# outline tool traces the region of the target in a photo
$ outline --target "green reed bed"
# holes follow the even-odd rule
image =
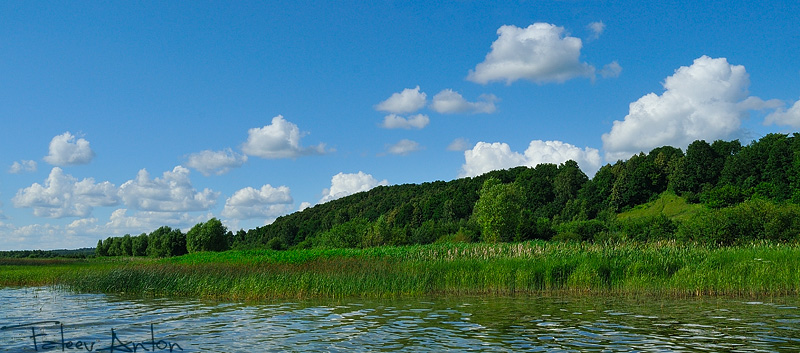
[[[241,300],[287,298],[371,296],[375,297],[450,294],[491,294],[506,295],[550,292],[691,295],[744,295],[797,294],[800,290],[800,246],[763,243],[725,248],[718,248],[670,243],[644,244],[589,244],[542,242],[526,242],[513,244],[435,244],[422,246],[337,249],[232,251],[221,253],[199,253],[161,260],[125,260],[95,259],[78,263],[31,265],[0,266],[0,285],[64,285],[77,291],[119,293],[150,296],[181,296]],[[50,276],[44,275],[41,269],[55,269]],[[15,273],[34,273],[29,278]]]
[[[117,258],[106,258],[101,260],[95,259],[91,260],[81,259],[51,258],[44,259],[38,258],[0,258],[0,286],[36,286],[59,285],[69,282],[73,278],[87,272],[107,271],[112,269],[118,268],[131,261],[141,262],[145,259]]]

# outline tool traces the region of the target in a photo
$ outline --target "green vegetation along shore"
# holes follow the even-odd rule
[[[522,295],[542,293],[665,295],[681,296],[712,295],[758,296],[800,293],[800,245],[761,242],[730,247],[715,247],[670,242],[606,244],[530,241],[518,243],[440,243],[421,246],[381,247],[362,249],[303,249],[286,251],[256,250],[218,252],[201,252],[163,259],[107,257],[85,259],[0,259],[0,286],[28,286],[51,285],[81,292],[112,293],[139,296],[179,296],[234,300],[255,300],[279,298],[340,297],[372,297],[473,294],[502,295]]]

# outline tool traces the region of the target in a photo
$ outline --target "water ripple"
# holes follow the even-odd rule
[[[300,352],[304,351],[353,352],[371,351],[462,352],[492,351],[499,352],[791,352],[800,351],[800,300],[796,297],[777,298],[761,301],[738,301],[725,298],[641,300],[633,298],[542,297],[492,298],[473,297],[417,299],[226,303],[174,298],[142,299],[93,294],[78,294],[46,288],[0,288],[0,327],[49,320],[61,321],[70,340],[97,341],[98,346],[108,344],[111,330],[138,342],[149,339],[151,323],[156,339],[179,343],[186,352]],[[28,329],[0,330],[0,351],[35,352]],[[58,326],[36,328],[50,338],[58,335]]]

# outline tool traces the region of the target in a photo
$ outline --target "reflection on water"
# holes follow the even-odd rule
[[[169,351],[167,344],[177,344],[172,350],[189,352],[388,351],[609,352],[800,352],[800,297],[771,298],[754,301],[732,298],[671,299],[600,297],[447,297],[441,298],[316,300],[289,302],[227,303],[172,298],[139,299],[97,294],[77,294],[45,288],[0,288],[0,326],[10,326],[42,321],[60,321],[63,325],[64,340],[73,344],[67,351],[77,351],[74,344],[85,342],[82,351],[88,350],[88,343],[95,342],[92,350],[108,349],[112,344],[112,328],[119,343],[114,351],[120,351],[121,345],[130,342],[129,349],[138,342],[137,351]],[[34,327],[0,329],[0,352],[26,352],[43,351],[42,341],[57,341],[47,349],[62,351],[60,325],[44,323]],[[30,337],[37,334],[37,347]]]

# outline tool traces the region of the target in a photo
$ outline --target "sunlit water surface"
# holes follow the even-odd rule
[[[800,352],[800,299],[796,297],[763,298],[756,300],[729,298],[656,299],[652,298],[572,296],[560,297],[450,297],[395,299],[355,299],[233,303],[174,298],[142,299],[96,294],[78,294],[47,288],[0,288],[0,352],[112,351],[255,352],[427,351],[568,352]]]

